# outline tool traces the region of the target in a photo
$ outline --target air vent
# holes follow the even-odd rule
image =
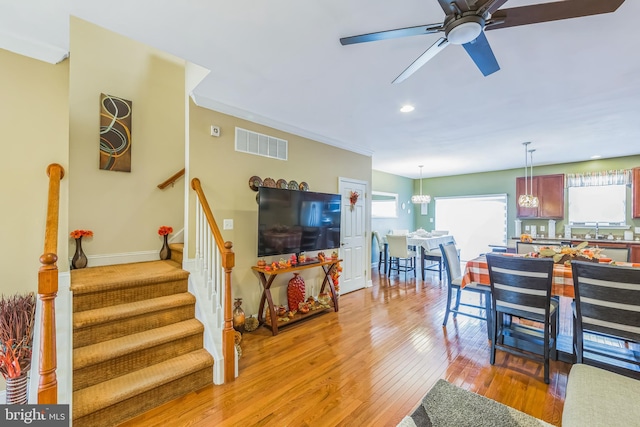
[[[248,153],[276,159],[284,160],[288,160],[288,141],[263,134],[236,127],[235,147],[236,151]]]

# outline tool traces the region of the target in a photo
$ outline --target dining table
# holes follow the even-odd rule
[[[475,283],[490,286],[490,280],[486,255],[482,255],[467,261],[464,271],[461,286],[462,288],[471,283]],[[575,295],[574,293],[572,271],[571,267],[563,264],[554,264],[552,282],[552,295],[568,297],[573,299]],[[500,256],[516,256],[513,254],[500,254]]]
[[[572,269],[570,264],[566,265],[564,264],[554,264],[552,280],[552,296],[564,297],[573,300],[575,296]],[[467,261],[465,266],[461,284],[462,288],[471,283],[476,283],[482,285],[490,286],[490,280],[487,261],[485,255],[481,255],[473,259]],[[573,347],[572,342],[573,326],[569,325],[566,329],[571,330],[570,335],[563,335],[561,327],[559,333],[557,346],[559,353],[560,360],[571,363],[573,363]],[[638,268],[640,264],[627,262],[620,262],[616,261],[614,265]],[[524,255],[500,253],[496,256],[524,256]],[[564,306],[569,307],[568,303],[560,305],[561,311]],[[589,342],[585,340],[585,345]]]
[[[556,296],[567,297],[573,299],[575,296],[571,264],[567,265],[563,264],[554,264],[552,280],[552,295]],[[485,255],[481,255],[473,259],[467,261],[464,271],[461,286],[463,288],[470,283],[475,283],[490,286],[490,281],[487,261]],[[617,262],[614,263],[619,266],[636,267],[640,267],[640,264],[636,264],[628,262]],[[505,254],[503,253],[498,256],[520,256],[516,254]]]
[[[438,263],[439,279],[442,280],[442,256],[439,248],[440,244],[452,243],[456,244],[454,237],[451,235],[427,236],[416,234],[410,235],[407,236],[407,245],[421,248],[419,257],[420,261],[420,269],[422,273],[422,280],[425,280],[425,263],[428,261],[434,261]],[[429,254],[436,251],[438,255]]]
[[[453,235],[444,235],[432,236],[428,234],[419,234],[415,232],[407,234],[407,244],[416,248],[420,247],[420,253],[419,258],[421,262],[420,266],[422,271],[422,279],[425,279],[424,263],[427,261],[428,253],[432,251],[439,251],[439,245],[451,242],[455,244],[455,240]],[[388,244],[385,236],[383,239],[384,251],[383,255],[385,260],[388,259]],[[441,271],[442,262],[440,258],[439,268]]]

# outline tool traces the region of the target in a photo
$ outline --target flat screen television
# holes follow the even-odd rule
[[[258,257],[299,253],[309,251],[321,251],[340,247],[341,196],[337,194],[282,189],[266,187],[260,187],[258,195]]]

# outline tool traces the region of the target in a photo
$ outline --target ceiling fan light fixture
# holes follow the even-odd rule
[[[409,104],[402,106],[400,110],[401,112],[406,113],[414,111],[415,108],[411,105],[407,105]]]
[[[460,45],[468,43],[476,39],[482,31],[484,26],[484,18],[474,15],[470,15],[451,22],[446,29],[446,36],[449,43]]]

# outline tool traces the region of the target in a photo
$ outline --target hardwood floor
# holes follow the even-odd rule
[[[555,425],[560,425],[568,373],[570,364],[551,361],[551,380],[549,385],[544,384],[541,364],[498,351],[494,367],[489,364],[489,345],[483,321],[461,316],[442,327],[447,285],[438,281],[437,273],[430,273],[425,280],[411,278],[405,283],[404,275],[378,278],[376,269],[373,273],[373,287],[340,296],[340,312],[317,316],[284,329],[275,337],[264,327],[244,335],[238,377],[232,384],[210,386],[169,403],[127,422],[123,426],[393,426],[416,407],[426,392],[441,378],[463,388],[498,401]]]

